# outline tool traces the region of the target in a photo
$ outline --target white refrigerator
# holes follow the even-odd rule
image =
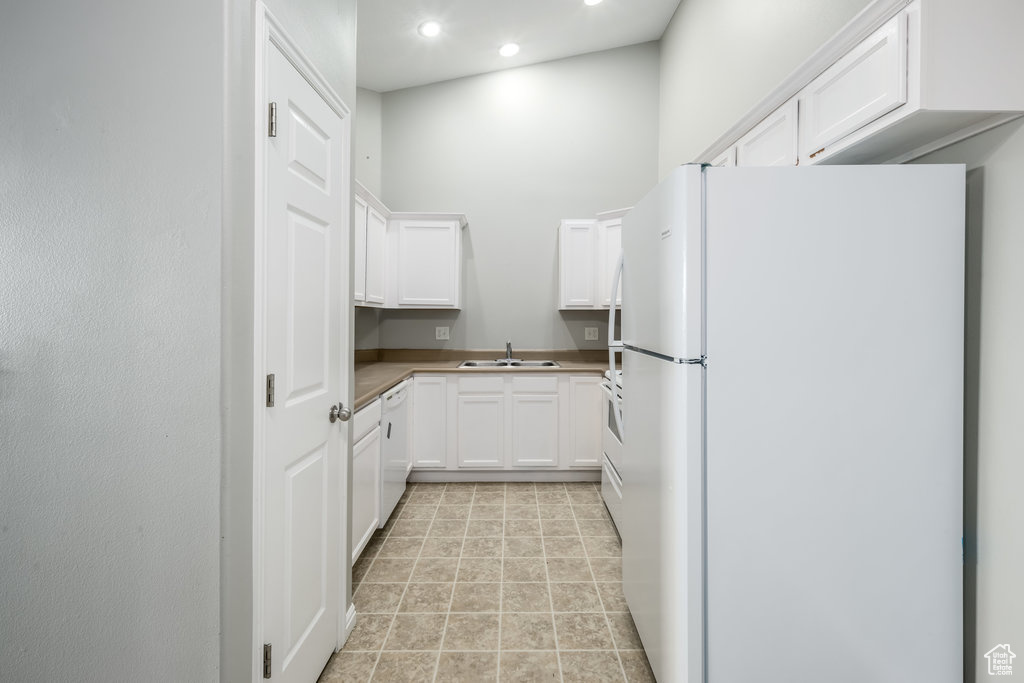
[[[623,416],[622,573],[625,596],[656,677],[661,683],[958,682],[962,677],[962,454],[965,172],[964,166],[873,166],[781,168],[707,168],[687,164],[676,169],[623,218],[622,315]]]

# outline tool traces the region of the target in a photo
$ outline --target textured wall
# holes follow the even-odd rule
[[[658,81],[658,47],[654,42],[506,71],[387,93],[383,97],[383,201],[394,210],[455,211],[466,213],[470,224],[464,232],[463,307],[461,312],[388,311],[381,314],[381,344],[388,348],[419,347],[498,349],[510,338],[517,349],[604,348],[607,313],[558,313],[557,308],[557,228],[560,218],[593,216],[596,212],[630,206],[643,196],[656,182]],[[602,328],[600,341],[583,342],[583,326],[589,324]],[[451,341],[434,342],[434,325],[451,325]]]
[[[360,88],[357,91],[357,100],[354,123],[353,148],[355,176],[370,192],[379,197],[381,193],[382,129],[382,95],[374,91]]]
[[[661,84],[659,162],[659,177],[664,177],[674,166],[692,161],[768,94],[842,26],[868,4],[868,0],[775,0],[771,2],[752,2],[748,0],[682,0],[661,41]]]
[[[5,5],[0,31],[0,116],[6,123],[0,132],[0,447],[0,679],[12,681],[217,680],[219,646],[221,239],[223,10],[219,3],[189,0],[180,3],[40,0]]]
[[[1024,404],[1024,363],[1019,350],[1024,347],[1024,318],[1020,315],[1024,278],[1019,259],[1024,250],[1024,232],[1020,228],[1024,210],[1024,124],[1018,120],[917,160],[921,163],[965,163],[968,167],[965,399],[965,681],[989,680],[984,654],[998,644],[1008,643],[1019,656],[1024,642],[1024,543],[1024,506],[1022,500],[1024,425],[1020,415]],[[1024,668],[1019,657],[1013,669]]]

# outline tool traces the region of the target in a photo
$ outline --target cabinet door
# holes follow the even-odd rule
[[[512,442],[511,465],[523,467],[554,467],[558,465],[559,429],[559,398],[557,394],[537,395],[512,394]]]
[[[505,466],[504,447],[504,429],[505,403],[504,394],[459,394],[457,404],[457,447],[459,467],[475,468],[480,467],[501,467]]]
[[[601,377],[582,376],[569,378],[570,400],[570,448],[565,465],[571,467],[600,467],[602,455],[602,407],[603,395],[600,389]]]
[[[385,299],[385,265],[386,243],[386,218],[370,206],[367,213],[366,225],[365,272],[365,300],[369,303],[383,304]]]
[[[710,165],[716,167],[732,167],[736,166],[736,145],[730,147],[710,162]]]
[[[354,208],[353,227],[354,231],[353,262],[353,298],[355,302],[365,302],[366,282],[367,219],[369,209],[367,203],[360,196],[354,196]]]
[[[460,281],[461,255],[460,226],[457,221],[427,220],[402,220],[397,222],[397,305],[424,308],[458,308],[460,304]]]
[[[601,305],[606,308],[611,306],[611,288],[615,269],[621,250],[621,232],[622,218],[618,218],[606,221],[602,221],[600,225],[602,248],[601,270],[599,300]],[[621,279],[616,293],[615,306],[621,306]]]
[[[596,227],[597,222],[593,220],[562,220],[559,232],[559,267],[560,273],[559,294],[559,307],[563,309],[578,308],[593,308],[598,300],[595,293],[595,264],[597,252]]]
[[[353,564],[377,528],[379,519],[380,465],[380,427],[377,426],[353,447],[352,482],[352,499],[351,536],[353,544],[352,560]]]
[[[801,128],[800,153],[806,164],[823,152],[830,145],[907,101],[907,16],[900,13],[810,83],[800,94]]]
[[[771,114],[737,142],[736,149],[736,166],[796,166],[798,159],[797,124],[797,100],[792,99]]]
[[[447,398],[447,385],[446,378],[442,376],[424,376],[416,375],[413,381],[413,389],[412,402],[409,408],[412,419],[411,435],[412,463],[414,467],[445,467],[447,460],[447,418],[446,414]]]

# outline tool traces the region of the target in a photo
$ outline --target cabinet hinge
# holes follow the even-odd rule
[[[268,137],[277,137],[277,104],[274,102],[269,103],[268,122]]]
[[[263,679],[270,679],[272,674],[272,656],[271,652],[272,646],[268,643],[264,643],[263,662]]]
[[[275,403],[275,375],[272,373],[267,375],[266,386],[266,407],[274,407]]]

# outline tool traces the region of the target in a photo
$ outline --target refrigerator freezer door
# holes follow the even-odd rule
[[[702,421],[703,368],[699,365],[677,364],[627,350],[623,354],[624,397],[624,432],[621,476],[623,485],[621,522],[623,591],[657,680],[678,683],[703,682],[702,519]]]
[[[702,273],[701,214],[702,174],[700,165],[684,165],[677,168],[623,217],[622,238],[624,263],[622,291],[623,301],[622,340],[624,344],[679,359],[694,359],[702,356]]]
[[[708,670],[711,681],[953,682],[962,680],[962,415],[964,263],[964,167],[895,166],[709,169],[706,174],[707,236],[707,576]]]

